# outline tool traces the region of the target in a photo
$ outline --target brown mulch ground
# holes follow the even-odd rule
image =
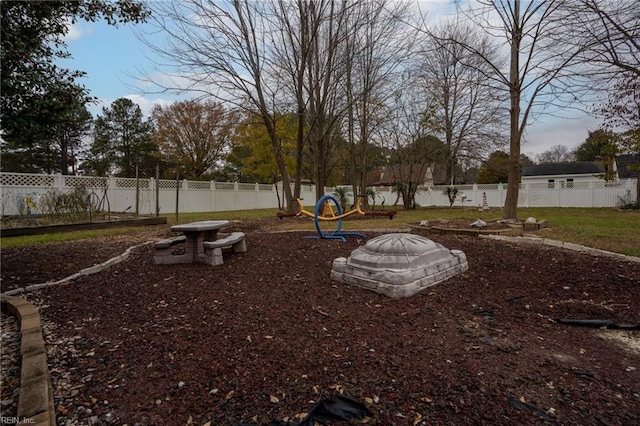
[[[248,253],[226,256],[224,265],[153,265],[153,245],[137,248],[128,260],[100,273],[26,296],[39,305],[41,314],[52,329],[50,360],[59,423],[87,424],[97,417],[102,423],[176,425],[192,424],[231,425],[242,421],[260,423],[294,418],[339,391],[367,404],[372,414],[367,424],[389,425],[482,424],[640,424],[640,332],[596,329],[558,324],[556,318],[607,319],[622,323],[640,324],[640,265],[550,248],[447,235],[432,238],[450,249],[462,249],[468,257],[469,271],[407,299],[397,300],[329,280],[332,260],[347,255],[365,241],[353,238],[347,242],[307,239],[300,233],[254,233],[255,224],[235,224],[247,233]],[[154,227],[130,236],[2,250],[2,290],[57,279],[117,255],[133,244],[167,235],[167,227]],[[61,341],[73,341],[73,350],[60,354],[55,349]]]

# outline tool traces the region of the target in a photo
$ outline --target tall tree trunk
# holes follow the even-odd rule
[[[513,27],[511,31],[510,68],[510,84],[509,88],[510,98],[510,144],[508,177],[507,190],[503,212],[503,219],[513,220],[517,219],[517,209],[520,183],[521,179],[520,152],[520,110],[521,84],[519,74],[519,62],[520,46],[522,38],[522,30],[520,26],[519,12],[520,10],[520,0],[515,0],[513,7],[514,11]]]
[[[277,166],[281,176],[282,176],[283,188],[287,208],[287,212],[293,212],[295,208],[293,201],[293,196],[289,174],[287,169],[279,139],[276,132],[276,127],[275,120],[272,120],[269,114],[263,113],[262,118],[270,138]]]

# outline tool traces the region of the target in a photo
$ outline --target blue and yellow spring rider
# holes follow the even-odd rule
[[[318,235],[309,237],[310,238],[339,239],[343,242],[346,242],[346,237],[352,236],[366,238],[366,235],[356,232],[346,232],[341,230],[342,224],[342,219],[355,214],[365,215],[366,214],[361,207],[362,200],[364,196],[358,196],[356,203],[353,209],[343,213],[341,207],[336,198],[331,195],[325,195],[319,199],[316,204],[314,212],[306,211],[302,203],[302,199],[296,199],[300,209],[296,216],[304,216],[313,218]],[[335,231],[327,232],[322,230],[320,223],[332,221],[338,222]]]

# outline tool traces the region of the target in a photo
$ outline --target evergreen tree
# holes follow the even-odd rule
[[[153,126],[151,120],[144,120],[140,107],[129,99],[119,98],[112,103],[110,108],[103,107],[103,115],[96,118],[94,125],[94,141],[89,150],[87,159],[83,167],[87,172],[103,176],[109,173],[114,173],[120,176],[131,177],[135,175],[136,164],[153,159],[157,151],[157,147],[152,141]]]
[[[502,151],[496,151],[491,154],[487,160],[483,162],[481,168],[478,180],[478,183],[483,184],[488,184],[503,183],[507,182],[509,166],[509,154]]]
[[[63,36],[69,31],[69,23],[81,19],[92,21],[103,19],[112,25],[125,22],[141,22],[149,15],[140,1],[81,0],[77,1],[0,1],[0,123],[2,135],[3,170],[26,172],[68,172],[69,152],[61,151],[68,148],[65,140],[69,135],[61,135],[58,131],[66,126],[79,126],[69,130],[77,134],[85,132],[87,120],[79,119],[81,115],[87,118],[82,108],[91,100],[86,89],[74,82],[85,73],[61,68],[54,64],[56,58],[70,58]]]
[[[597,130],[588,132],[588,136],[585,141],[576,148],[575,153],[576,161],[595,161],[612,152],[615,152],[615,148],[618,138],[614,132],[608,130],[598,129]]]

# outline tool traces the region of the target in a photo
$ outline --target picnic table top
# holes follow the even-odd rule
[[[205,231],[218,230],[230,226],[230,222],[227,220],[208,220],[206,221],[200,221],[172,226],[170,231],[177,232],[198,232]]]

